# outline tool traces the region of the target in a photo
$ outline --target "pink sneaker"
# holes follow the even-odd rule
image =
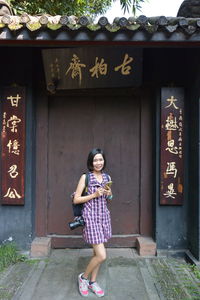
[[[83,279],[80,277],[84,274],[82,272],[78,277],[78,279],[79,291],[82,296],[87,297],[88,295],[88,289],[89,281],[87,279]]]
[[[88,288],[93,292],[99,297],[103,297],[104,296],[104,292],[100,287],[97,282],[95,282],[93,283],[88,285]]]

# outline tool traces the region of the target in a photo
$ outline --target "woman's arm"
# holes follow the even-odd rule
[[[73,202],[75,204],[79,204],[87,202],[94,198],[100,197],[103,193],[103,189],[102,188],[96,189],[98,190],[94,193],[84,196],[82,196],[82,194],[85,188],[85,180],[86,176],[87,175],[83,174],[80,179],[78,184],[74,195]]]

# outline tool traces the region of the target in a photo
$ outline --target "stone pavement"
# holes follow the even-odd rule
[[[108,256],[107,260],[101,267],[98,279],[99,283],[105,290],[104,300],[132,300],[171,300],[176,299],[183,300],[194,299],[200,299],[200,278],[194,277],[187,264],[183,260],[165,257],[143,258],[137,255],[135,249],[116,249],[107,249]],[[72,300],[84,299],[79,294],[77,286],[77,277],[85,268],[92,254],[92,249],[64,249],[60,250],[52,250],[50,257],[46,259],[36,260],[29,260],[11,267],[6,273],[0,275],[0,300],[63,300],[65,299]],[[95,295],[90,292],[88,299],[98,299]]]

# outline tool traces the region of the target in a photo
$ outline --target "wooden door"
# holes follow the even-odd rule
[[[49,100],[48,151],[48,207],[47,234],[53,237],[53,247],[80,247],[84,246],[81,236],[81,228],[71,231],[68,226],[68,222],[73,220],[70,195],[75,189],[78,181],[82,173],[87,171],[86,164],[87,156],[90,150],[97,147],[104,149],[107,160],[107,166],[106,171],[111,175],[113,182],[113,191],[114,197],[109,207],[111,212],[112,220],[113,237],[108,244],[111,246],[134,246],[136,236],[140,235],[140,209],[141,205],[140,201],[141,165],[141,107],[140,98],[131,95],[117,96],[90,96],[70,95],[72,96],[52,97]]]

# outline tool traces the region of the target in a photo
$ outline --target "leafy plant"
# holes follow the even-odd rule
[[[79,16],[84,15],[93,17],[106,12],[116,0],[8,0],[13,7],[15,14],[21,14],[25,12],[31,15],[43,14],[58,15],[74,15]],[[120,0],[121,7],[125,12],[130,10],[128,9],[132,9],[133,14],[135,14],[137,9],[138,10],[142,9],[140,4],[147,0]]]
[[[124,11],[125,14],[126,11],[129,12],[129,8],[133,7],[132,8],[132,12],[135,16],[137,10],[139,10],[140,12],[141,8],[141,4],[145,2],[145,0],[120,0],[121,6]]]
[[[8,243],[0,245],[0,271],[1,271],[5,268],[12,264],[14,264],[20,261],[24,261],[25,260],[25,256],[21,255],[18,250],[15,244],[13,243]]]
[[[193,273],[198,280],[200,280],[200,270],[197,266],[193,265],[190,266],[190,267]]]

